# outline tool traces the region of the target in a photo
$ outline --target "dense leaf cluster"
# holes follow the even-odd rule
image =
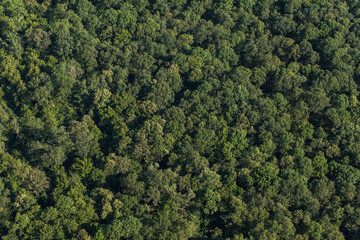
[[[360,239],[360,109],[358,84],[360,80],[360,0],[83,0],[0,0],[0,234],[4,240],[31,239],[79,239],[86,240],[149,239],[335,239]]]

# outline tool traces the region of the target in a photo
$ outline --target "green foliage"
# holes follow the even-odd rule
[[[0,0],[0,236],[6,240],[22,239],[265,239],[358,239],[360,230],[359,188],[360,184],[360,113],[358,80],[360,76],[360,6],[358,0],[207,0],[201,1],[165,0]]]
[[[111,224],[107,225],[103,231],[104,232],[103,237],[106,237],[102,239],[109,239],[114,240],[123,238],[130,239],[139,239],[140,235],[140,230],[142,226],[142,224],[140,220],[132,216],[130,216],[125,218],[121,219],[114,220]],[[102,232],[98,232],[97,235],[97,239],[101,239]]]
[[[330,170],[333,178],[338,185],[339,186],[345,186],[349,184],[356,184],[360,179],[360,171],[352,166],[340,164],[335,162],[331,162],[329,165]]]
[[[232,130],[228,137],[229,141],[225,141],[223,151],[225,156],[229,158],[233,157],[238,158],[242,156],[242,153],[247,146],[248,148],[248,141],[246,137],[246,131],[244,130],[239,130],[237,129],[233,131]]]
[[[260,167],[254,171],[253,178],[254,178],[254,182],[259,189],[263,190],[271,186],[278,187],[279,183],[279,179],[277,175],[275,167],[273,164],[269,163],[270,164],[264,164],[266,165]]]
[[[72,170],[76,172],[83,178],[90,173],[93,167],[93,165],[90,159],[88,158],[82,159],[76,158],[74,163],[71,168]]]

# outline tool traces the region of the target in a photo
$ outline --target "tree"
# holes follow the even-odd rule
[[[81,123],[76,121],[72,122],[72,127],[71,125],[70,133],[74,143],[76,154],[78,156],[81,158],[86,158],[95,156],[99,158],[100,150],[99,141],[101,137],[101,132],[96,125],[92,120],[90,116],[84,115]]]

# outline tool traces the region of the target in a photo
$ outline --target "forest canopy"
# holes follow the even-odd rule
[[[360,0],[83,0],[0,0],[0,236],[5,240],[33,239],[38,240],[72,239],[87,240],[150,239],[262,239],[321,240],[360,239],[360,110],[359,95],[360,73]]]

